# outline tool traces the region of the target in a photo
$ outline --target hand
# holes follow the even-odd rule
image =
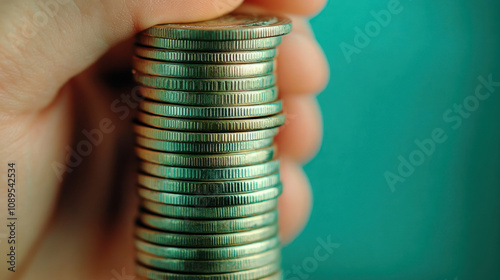
[[[0,149],[2,184],[6,184],[8,162],[16,162],[16,239],[16,273],[9,272],[2,261],[0,279],[115,279],[124,269],[132,276],[134,270],[133,223],[138,207],[134,184],[136,167],[130,121],[137,104],[130,96],[132,86],[131,77],[132,38],[135,33],[159,23],[200,21],[217,17],[234,10],[241,4],[242,0],[176,0],[164,1],[142,0],[19,0],[0,2],[0,119]],[[304,226],[310,211],[311,197],[309,183],[300,165],[314,155],[321,141],[321,116],[313,94],[322,90],[330,76],[324,56],[315,40],[305,17],[318,12],[326,0],[251,0],[239,9],[265,10],[293,14],[294,31],[284,39],[279,58],[279,85],[289,119],[277,139],[282,157],[284,192],[280,199],[281,233],[286,243],[295,237]],[[7,220],[7,188],[0,189],[1,223]],[[11,245],[6,242],[6,227],[0,229],[0,248],[3,255]]]

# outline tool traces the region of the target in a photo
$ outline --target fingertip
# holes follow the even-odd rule
[[[241,5],[245,1],[243,0],[171,0],[164,4],[160,1],[148,1],[146,6],[142,5],[144,1],[128,0],[129,5],[131,5],[133,10],[138,12],[134,16],[135,25],[139,31],[146,29],[157,24],[173,22],[177,23],[203,21],[218,17],[231,12]]]
[[[281,176],[283,184],[283,193],[279,200],[280,218],[279,217],[280,227],[280,232],[283,244],[289,243],[301,232],[307,223],[311,212],[312,202],[312,194],[309,181],[301,166],[292,160],[284,158],[283,157],[281,165]]]
[[[280,131],[276,139],[280,149],[280,153],[297,161],[302,162],[306,162],[316,155],[321,145],[323,132],[322,125],[322,119],[320,109],[316,99],[308,96],[298,96],[288,98],[284,100],[284,110],[287,116],[287,121]]]
[[[328,63],[324,53],[319,45],[313,37],[297,32],[293,32],[283,38],[283,43],[279,48],[278,65],[279,63],[278,82],[282,93],[286,95],[294,95],[318,93],[325,89],[330,77],[330,73]]]
[[[311,0],[307,1],[301,0],[248,0],[248,2],[257,5],[265,7],[269,9],[275,10],[287,13],[302,15],[314,15],[320,12],[325,6],[327,2],[326,0]]]

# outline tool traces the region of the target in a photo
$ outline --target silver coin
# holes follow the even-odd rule
[[[140,57],[162,61],[178,62],[185,63],[185,62],[196,63],[255,63],[272,60],[276,57],[277,53],[276,48],[254,51],[217,52],[204,52],[194,51],[172,50],[145,47],[137,45],[135,47],[135,54]]]
[[[234,194],[252,192],[262,190],[280,184],[280,173],[275,173],[262,177],[244,180],[211,182],[195,181],[186,181],[155,177],[140,173],[138,176],[138,184],[146,188],[157,191],[183,194],[200,195]]]
[[[140,136],[136,136],[136,142],[138,146],[158,151],[181,153],[204,154],[212,154],[233,153],[256,150],[272,146],[273,144],[273,138],[270,138],[252,141],[223,143],[195,143],[175,142],[152,139]]]
[[[176,23],[156,25],[144,31],[143,33],[150,36],[174,39],[181,39],[210,41],[227,41],[246,40],[282,36],[291,32],[292,24],[291,19],[269,15],[253,14],[232,13],[215,19],[201,22],[189,23]]]
[[[200,92],[176,91],[152,88],[150,87],[140,86],[140,94],[146,99],[174,104],[197,106],[209,106],[213,107],[218,106],[236,106],[253,105],[269,103],[277,100],[278,96],[278,89],[276,86],[260,90],[227,92]]]
[[[228,218],[226,219],[235,218],[246,217],[263,214],[270,211],[277,209],[278,204],[278,200],[276,199],[248,205],[217,207],[192,207],[186,206],[168,205],[147,200],[143,200],[141,204],[146,210],[161,215],[178,218],[203,219],[221,219]]]
[[[219,168],[188,168],[160,165],[142,161],[140,164],[140,169],[146,173],[154,176],[175,179],[213,181],[236,180],[250,179],[268,175],[278,172],[279,168],[279,160],[269,161],[271,162],[241,167]]]
[[[197,220],[179,219],[164,217],[143,212],[139,214],[139,221],[145,225],[152,228],[170,232],[193,233],[226,233],[235,232],[254,229],[270,225],[276,223],[278,218],[278,211],[275,210],[261,215],[234,219],[210,220]]]
[[[224,51],[231,52],[236,51],[259,50],[275,48],[281,44],[283,38],[279,37],[265,38],[240,41],[204,41],[182,40],[161,38],[144,35],[139,35],[136,40],[140,45],[172,50],[195,51]]]
[[[166,77],[207,79],[220,78],[235,78],[254,77],[268,75],[273,73],[275,68],[274,61],[270,61],[248,64],[209,64],[179,63],[155,61],[134,57],[133,62],[134,69],[142,73],[150,75]]]
[[[225,106],[211,107],[205,106],[201,107],[197,106],[188,106],[153,102],[145,100],[140,103],[140,108],[142,111],[157,115],[169,117],[181,118],[208,119],[228,119],[251,118],[262,117],[279,114],[282,110],[282,104],[281,100],[265,104],[242,106]]]
[[[257,77],[241,78],[223,79],[209,78],[211,79],[176,78],[156,76],[149,75],[135,71],[134,73],[134,77],[137,82],[142,85],[155,88],[178,91],[191,91],[212,92],[216,91],[229,92],[235,91],[258,90],[264,89],[275,86],[276,79],[274,74]]]
[[[186,274],[170,272],[148,268],[145,266],[138,264],[136,270],[137,274],[141,277],[154,280],[191,280],[195,279],[206,280],[240,280],[259,279],[270,276],[274,275],[280,271],[281,261],[277,261],[270,264],[254,269],[247,270],[238,272],[218,274],[205,274],[207,275],[199,274],[195,275],[191,274]]]
[[[272,160],[276,153],[276,145],[261,149],[236,153],[214,154],[186,154],[170,153],[150,150],[139,147],[136,147],[136,155],[141,159],[153,163],[179,167],[193,167],[212,168],[235,167],[244,166],[262,163]]]
[[[170,271],[188,273],[223,273],[234,272],[257,268],[274,262],[280,260],[281,254],[279,249],[274,249],[259,254],[240,258],[221,260],[184,260],[165,258],[160,257],[141,252],[137,252],[136,257],[139,262],[149,267]]]
[[[176,194],[163,192],[159,192],[143,188],[139,188],[138,192],[141,198],[165,204],[186,206],[201,207],[215,207],[239,205],[248,205],[278,198],[282,192],[282,185],[277,185],[270,188],[254,192],[239,194],[215,195],[196,195]]]
[[[160,129],[140,124],[134,124],[134,132],[142,136],[153,139],[176,142],[190,142],[207,143],[205,142],[218,143],[240,142],[251,141],[273,137],[278,134],[279,130],[278,128],[265,129],[256,131],[236,132],[190,132]]]
[[[278,224],[273,225],[251,230],[233,233],[215,234],[206,235],[204,234],[184,234],[154,230],[138,225],[135,231],[136,237],[151,243],[176,247],[205,248],[210,247],[229,246],[249,244],[254,242],[266,240],[274,236],[278,233]]]
[[[258,130],[263,130],[278,127],[284,125],[286,119],[285,114],[282,114],[265,117],[248,119],[234,119],[212,120],[198,120],[174,118],[163,117],[149,114],[144,112],[139,112],[137,117],[140,122],[150,126],[164,129],[197,132],[240,132]]]
[[[204,260],[212,260],[229,259],[243,257],[265,252],[269,250],[279,248],[280,246],[280,240],[277,235],[266,240],[244,245],[219,247],[215,248],[187,248],[164,246],[154,244],[143,241],[139,239],[135,239],[135,246],[137,250],[161,257],[177,259]]]

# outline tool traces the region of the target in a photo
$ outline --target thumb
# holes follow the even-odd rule
[[[202,21],[220,16],[237,8],[244,0],[170,0],[166,1],[150,0],[109,0],[105,1],[95,0],[20,0],[3,2],[0,14],[0,36],[8,40],[0,40],[0,97],[3,101],[0,107],[0,111],[17,113],[42,109],[52,101],[60,88],[71,78],[85,69],[93,63],[111,47],[144,29],[160,23]]]

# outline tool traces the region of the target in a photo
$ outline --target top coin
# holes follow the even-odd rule
[[[191,23],[165,24],[152,27],[144,31],[143,34],[155,37],[174,39],[209,41],[247,40],[282,36],[290,33],[292,26],[291,20],[287,18],[267,15],[247,14],[229,14],[213,20]]]

